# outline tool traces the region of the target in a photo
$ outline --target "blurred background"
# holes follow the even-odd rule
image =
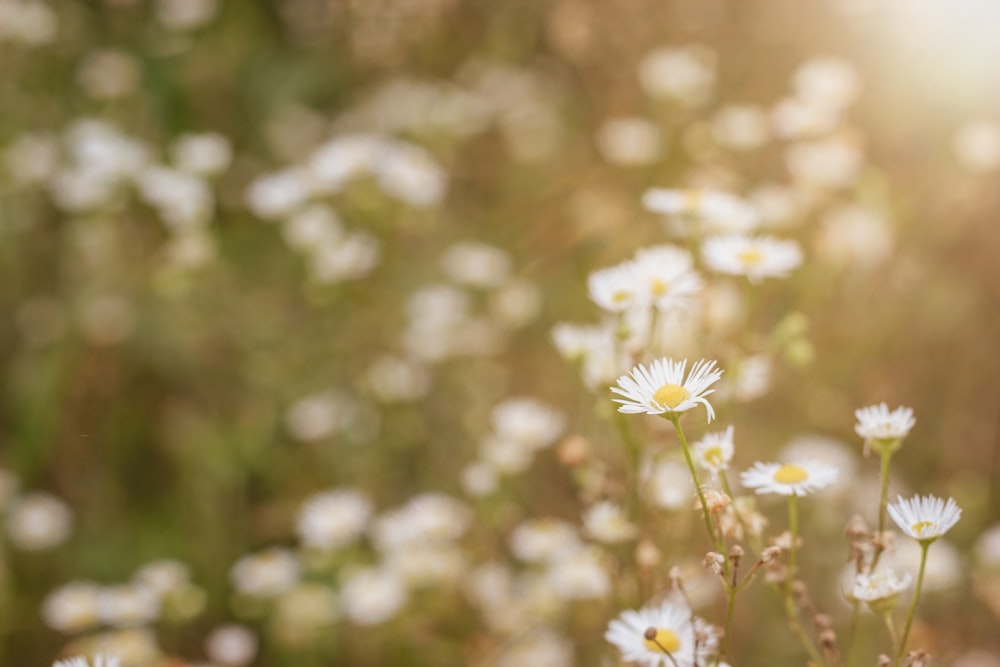
[[[839,461],[845,482],[805,507],[806,569],[814,598],[844,627],[842,527],[854,512],[873,520],[879,470],[853,431],[855,408],[881,401],[913,407],[918,424],[893,462],[893,492],[952,495],[965,510],[940,553],[914,633],[940,665],[1000,665],[996,626],[1000,610],[1000,353],[1000,47],[995,37],[1000,8],[986,1],[588,0],[0,0],[0,603],[0,665],[46,665],[59,656],[98,649],[120,654],[126,667],[150,665],[615,665],[620,657],[602,638],[608,621],[665,585],[670,564],[684,563],[700,614],[719,624],[725,607],[698,565],[708,545],[669,466],[677,446],[650,416],[629,421],[643,447],[637,469],[617,437],[608,387],[631,364],[593,368],[553,332],[558,323],[602,321],[587,292],[587,276],[646,247],[671,242],[696,251],[704,233],[750,231],[729,219],[692,233],[689,222],[642,206],[648,188],[728,191],[753,208],[755,230],[797,241],[806,259],[786,280],[712,276],[699,321],[668,334],[666,353],[719,360],[727,374],[714,401],[721,426],[736,425],[736,471],[798,446]],[[731,664],[805,664],[781,617],[780,597],[761,584],[738,603]],[[638,487],[654,495],[629,540],[591,538],[567,560],[546,564],[517,538],[579,540],[581,513],[602,499],[624,502]],[[864,665],[887,650],[884,631],[869,615],[858,644]],[[783,523],[781,503],[760,502],[777,535]],[[323,508],[310,515],[306,504],[331,489]],[[693,440],[703,435],[700,417],[689,419]]]

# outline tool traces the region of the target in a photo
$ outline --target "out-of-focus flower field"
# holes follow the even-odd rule
[[[622,664],[1000,667],[1000,76],[999,9],[985,0],[891,2],[883,0],[510,0],[0,0],[0,666],[31,667],[74,656],[118,658],[122,667],[611,667]],[[907,497],[953,498],[962,515],[908,504]]]

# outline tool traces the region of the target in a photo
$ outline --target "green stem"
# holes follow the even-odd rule
[[[892,643],[895,644],[897,640],[897,636],[892,618],[891,611],[887,611],[882,614],[882,616],[888,630],[890,637]]]
[[[785,584],[785,610],[792,630],[808,653],[813,661],[818,665],[826,665],[827,663],[817,648],[805,633],[801,626],[792,596],[793,583],[797,566],[797,551],[798,519],[797,496],[793,494],[788,496],[790,545],[789,552],[789,561]]]
[[[852,608],[846,661],[847,667],[854,667],[856,663],[856,640],[858,631],[860,616],[860,606],[858,601],[854,600],[852,604]]]
[[[627,485],[630,490],[630,502],[632,511],[637,512],[641,509],[639,469],[640,463],[640,446],[629,430],[625,414],[615,411],[613,418],[615,425],[624,447],[628,461],[628,474],[631,479],[631,483]]]
[[[680,423],[680,414],[673,412],[669,412],[664,414],[672,422],[682,446],[682,450],[698,495],[707,532],[715,546],[717,552],[725,556],[725,549],[721,534],[717,534],[713,527],[708,507],[686,437]],[[728,558],[725,562],[725,571],[728,576],[729,570]]]
[[[738,589],[735,585],[727,586],[727,611],[725,625],[724,625],[722,638],[719,645],[716,664],[718,664],[718,660],[724,656],[727,643],[730,636],[734,614],[736,596]]]
[[[786,577],[786,584],[790,590],[795,574],[797,558],[798,511],[797,504],[797,496],[794,494],[788,496],[790,545],[789,552],[789,565]]]
[[[928,550],[932,540],[920,541],[921,551],[921,560],[916,584],[913,597],[907,615],[904,630],[900,641],[895,663],[898,665],[903,656],[917,605],[921,592],[925,571]]]
[[[880,477],[881,485],[876,546],[875,554],[868,572],[874,572],[884,548],[882,544],[886,513],[888,493],[890,460],[893,452],[887,447],[880,447],[881,469]]]

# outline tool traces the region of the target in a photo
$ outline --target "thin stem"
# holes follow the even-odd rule
[[[641,508],[639,471],[640,459],[640,445],[631,434],[624,414],[615,410],[613,418],[615,425],[624,447],[628,461],[628,473],[632,481],[628,486],[630,490],[630,497],[631,509],[637,513]]]
[[[797,496],[793,494],[788,496],[790,545],[789,552],[789,566],[786,578],[786,582],[790,591],[791,584],[795,575],[797,556],[798,515],[797,500]]]
[[[652,305],[649,322],[648,331],[647,349],[649,353],[654,355],[659,352],[659,341],[658,332],[660,317],[660,309]]]
[[[882,614],[882,616],[888,630],[890,637],[892,643],[895,644],[897,640],[897,636],[892,618],[891,611],[887,611]]]
[[[707,532],[715,546],[718,553],[725,554],[724,546],[721,535],[716,533],[713,528],[708,507],[686,437],[680,423],[680,414],[668,411],[665,415],[673,424],[682,446],[682,450],[698,495]],[[725,563],[725,570],[728,575],[729,569],[728,558]]]
[[[854,667],[856,663],[856,640],[858,631],[860,616],[860,606],[858,601],[854,600],[852,604],[852,609],[849,633],[849,638],[847,650],[847,656],[846,661],[847,667]]]
[[[928,550],[932,540],[920,541],[921,550],[921,560],[916,584],[914,594],[907,615],[904,630],[900,641],[895,663],[898,665],[903,656],[917,605],[921,592],[925,571]]]
[[[786,576],[785,587],[785,611],[793,632],[798,638],[814,662],[818,665],[826,665],[827,662],[808,636],[804,632],[799,621],[792,595],[793,583],[797,566],[798,512],[796,494],[788,495],[790,545],[789,552],[789,563]]]
[[[719,471],[718,476],[723,491],[735,504],[735,497],[731,490],[725,471]],[[732,510],[739,524],[743,531],[743,535],[745,539],[750,539],[750,533],[741,514],[739,512],[733,505]]]
[[[878,520],[878,529],[876,540],[876,550],[870,567],[868,572],[874,572],[884,548],[882,543],[886,517],[889,480],[889,471],[892,452],[889,447],[880,447],[881,469],[880,479],[881,483],[881,487]]]
[[[727,611],[725,624],[723,630],[723,634],[721,638],[717,655],[720,658],[725,655],[725,650],[731,631],[734,614],[735,604],[735,600],[738,589],[735,585],[727,587]]]

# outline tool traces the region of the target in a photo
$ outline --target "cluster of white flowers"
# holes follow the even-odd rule
[[[541,309],[541,291],[532,281],[514,275],[513,262],[507,252],[493,245],[472,241],[459,241],[446,249],[441,257],[441,268],[449,282],[432,283],[419,288],[410,295],[407,305],[407,324],[401,335],[401,346],[413,360],[428,363],[437,363],[454,357],[473,356],[493,356],[504,349],[510,332],[525,326],[535,320]]]
[[[110,585],[103,585],[88,581],[74,581],[57,588],[48,595],[42,607],[42,616],[48,626],[62,633],[74,635],[101,628],[112,635],[115,629],[133,629],[150,625],[160,620],[182,621],[199,614],[204,605],[204,591],[190,580],[187,566],[175,560],[152,561],[138,570],[129,582]]]

